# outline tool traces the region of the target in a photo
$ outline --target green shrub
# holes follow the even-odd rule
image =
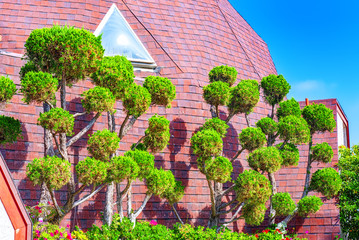
[[[42,223],[36,222],[33,226],[33,235],[34,239],[45,240],[43,239],[51,240],[66,239],[70,239],[71,233],[68,231],[63,227],[59,227],[58,225],[54,224],[46,223]],[[84,239],[77,239],[80,240],[87,240],[86,238]]]
[[[162,197],[166,199],[167,199],[168,203],[172,205],[175,203],[179,202],[183,197],[184,195],[184,189],[185,187],[183,186],[181,181],[175,181],[175,183],[168,187],[164,193],[160,196]]]
[[[217,182],[224,183],[230,180],[233,169],[232,163],[226,158],[221,156],[217,156],[210,164],[206,166],[206,175],[208,179],[213,180]]]
[[[333,156],[333,150],[331,146],[326,142],[325,142],[318,144],[310,149],[312,152],[311,157],[312,161],[322,162],[324,163],[328,163],[332,160]]]
[[[166,171],[162,169],[159,169],[159,170],[155,168],[153,172],[146,179],[146,184],[149,192],[159,196],[160,195],[165,193],[168,188],[172,186],[173,187],[175,183],[175,179],[171,171]]]
[[[79,182],[80,182],[85,185],[98,184],[96,185],[103,183],[107,178],[107,173],[109,164],[93,158],[87,157],[83,160],[79,161],[79,162],[76,166],[76,170],[78,177]]]
[[[127,151],[124,155],[124,156],[133,158],[139,167],[139,172],[138,177],[139,179],[143,179],[150,175],[152,172],[154,168],[154,156],[146,151],[138,150],[135,150],[131,151]]]
[[[73,133],[74,123],[74,119],[73,115],[69,113],[69,112],[61,108],[52,108],[49,112],[40,113],[40,116],[37,121],[39,126],[40,125],[46,129],[50,130],[53,134],[61,133],[65,133],[68,135],[72,135]]]
[[[96,112],[102,113],[103,112],[114,112],[115,98],[112,93],[109,89],[97,86],[93,88],[86,91],[81,95],[83,98],[81,101],[83,106],[87,113]]]
[[[265,135],[274,135],[278,130],[278,123],[271,118],[267,117],[260,119],[256,124],[257,127],[260,128]]]
[[[273,173],[277,171],[281,168],[282,162],[283,161],[280,154],[279,150],[275,147],[271,146],[272,147],[262,147],[253,151],[253,152],[249,154],[248,158],[248,162],[249,166],[255,170],[261,169],[259,170],[265,171],[269,173]]]
[[[171,81],[167,78],[158,76],[147,76],[143,85],[149,92],[151,95],[151,102],[152,104],[161,105],[169,107],[171,107],[171,102],[175,99],[176,95],[176,91],[175,87]]]
[[[288,93],[291,88],[291,87],[284,77],[281,75],[275,75],[271,74],[271,75],[262,78],[261,85],[261,89],[262,87],[264,94],[266,102],[272,106],[273,106],[281,102]]]
[[[297,147],[294,144],[290,143],[285,144],[285,145],[281,150],[282,143],[279,144],[275,146],[278,148],[283,161],[282,164],[282,166],[297,166],[299,161],[299,151]]]
[[[312,190],[322,193],[328,199],[329,199],[337,195],[341,188],[342,182],[342,181],[339,174],[335,169],[331,168],[324,168],[316,171],[312,176],[310,184],[309,189]]]
[[[16,86],[14,82],[9,78],[4,76],[0,76],[0,102],[6,102],[10,100],[16,92]]]
[[[241,133],[239,135],[239,140],[241,147],[249,151],[252,151],[263,146],[266,142],[266,138],[264,133],[260,130],[262,129],[252,127],[248,127],[248,128],[243,129]]]
[[[211,83],[214,82],[220,81],[226,83],[230,86],[231,86],[235,83],[237,76],[238,73],[234,67],[224,66],[216,66],[218,67],[214,67],[209,73],[209,79]]]
[[[210,83],[210,84],[204,87],[203,88],[203,97],[207,103],[213,106],[218,106],[227,105],[230,95],[230,88],[228,84],[224,82],[218,81],[216,82]]]
[[[306,196],[300,200],[297,205],[298,209],[298,215],[304,217],[308,215],[308,214],[312,214],[317,212],[323,204],[320,198],[316,196]]]
[[[11,117],[0,115],[0,145],[2,144],[11,143],[15,142],[19,137],[22,137],[22,132],[21,125],[20,121]]]
[[[212,156],[216,156],[220,154],[222,150],[223,146],[223,142],[219,133],[214,130],[204,130],[198,132],[191,137],[191,146],[193,150],[193,153],[199,156],[203,156],[207,157]]]
[[[164,117],[156,115],[153,115],[148,121],[149,126],[148,127],[145,131],[145,137],[143,141],[143,142],[147,149],[151,150],[153,153],[161,151],[166,147],[170,139],[170,131],[169,126],[170,122]]]
[[[226,123],[226,122],[218,118],[211,118],[206,120],[204,124],[200,129],[200,131],[205,130],[214,130],[220,134],[221,138],[224,138],[227,132],[227,130],[229,127]]]
[[[245,204],[243,208],[242,213],[246,223],[250,225],[254,225],[259,226],[263,222],[266,210],[266,208],[264,204]]]
[[[279,103],[279,107],[277,110],[277,115],[278,119],[282,119],[280,118],[288,116],[290,115],[293,115],[299,118],[300,116],[301,118],[301,110],[298,102],[293,98],[289,99],[291,100],[287,100]]]
[[[259,101],[260,94],[258,82],[255,80],[242,80],[242,81],[238,83],[239,84],[231,89],[229,102],[227,106],[230,114],[246,113],[247,114],[253,111],[253,109]]]
[[[93,134],[90,137],[87,143],[88,145],[87,149],[89,152],[95,159],[104,161],[108,161],[110,157],[111,154],[114,154],[119,147],[120,139],[115,132],[112,132],[107,129],[102,129],[104,130],[97,131]]]
[[[149,107],[151,103],[151,95],[146,88],[143,87],[136,84],[132,84],[128,89],[124,97],[123,101],[123,105],[128,115],[132,115],[138,117],[145,113]]]
[[[25,75],[29,72],[37,72],[39,71],[37,67],[34,62],[30,61],[29,61],[25,63],[26,64],[22,66],[19,73],[20,77],[20,79],[24,78]]]
[[[276,211],[276,215],[279,216],[285,216],[289,215],[293,213],[296,207],[295,203],[292,199],[289,193],[285,192],[279,192],[281,193],[276,193],[272,198],[273,209]]]
[[[336,125],[333,114],[333,111],[322,104],[318,104],[320,105],[314,103],[305,107],[302,111],[302,115],[308,124],[311,132],[311,134],[318,132],[333,131]]]
[[[134,180],[138,177],[139,171],[139,167],[138,165],[133,158],[125,156],[116,156],[111,159],[111,161],[109,167],[108,178],[109,176],[109,181],[113,181],[119,183],[126,179],[129,181],[133,181]]]
[[[279,122],[278,128],[279,130],[278,131],[280,135],[280,139],[289,141],[290,142],[294,144],[297,144],[308,143],[310,138],[310,131],[306,122],[303,118],[294,116],[295,115],[288,115],[290,116],[283,117]]]

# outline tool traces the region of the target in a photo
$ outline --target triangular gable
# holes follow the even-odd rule
[[[140,40],[132,29],[115,4],[113,4],[95,31],[94,35],[98,36],[102,33],[102,45],[105,50],[104,56],[111,56],[120,55],[125,56],[135,65],[139,63],[138,65],[147,67],[148,68],[155,68],[156,64]]]

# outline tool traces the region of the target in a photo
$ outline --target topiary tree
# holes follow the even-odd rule
[[[16,86],[14,82],[9,78],[4,76],[0,76],[0,110],[4,109],[5,107],[6,102],[10,100],[16,92]]]

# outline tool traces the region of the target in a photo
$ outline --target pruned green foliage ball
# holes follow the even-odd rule
[[[264,204],[245,204],[242,211],[243,216],[245,220],[246,224],[258,226],[263,222],[266,210],[266,208]]]
[[[29,61],[25,63],[26,64],[22,66],[19,73],[21,79],[29,72],[37,72],[39,71],[37,67],[34,63],[35,62]]]
[[[242,80],[242,81],[238,83],[238,85],[232,88],[230,94],[229,102],[227,106],[230,113],[230,114],[247,113],[247,114],[253,111],[253,109],[259,101],[260,94],[258,82],[255,80]]]
[[[4,76],[0,76],[0,102],[6,102],[10,100],[16,92],[16,86],[14,82],[9,78]]]
[[[205,157],[214,156],[216,156],[220,154],[222,150],[223,146],[223,142],[219,133],[214,130],[204,130],[198,132],[191,137],[191,146],[194,154]]]
[[[185,187],[183,186],[181,181],[175,181],[175,183],[168,188],[161,196],[162,197],[166,199],[169,203],[169,204],[173,205],[173,204],[178,202],[183,198],[184,194],[184,189]]]
[[[176,91],[175,87],[171,81],[167,78],[158,76],[147,76],[143,85],[149,92],[151,95],[151,103],[153,104],[165,106],[169,107],[171,106],[171,102],[175,99],[176,95]]]
[[[206,166],[210,165],[213,161],[215,159],[211,156],[198,156],[196,160],[197,162],[197,166],[200,172],[203,172],[201,173],[206,174]]]
[[[276,211],[276,215],[279,216],[286,216],[292,214],[296,207],[295,203],[292,199],[289,193],[285,192],[279,192],[281,193],[276,193],[272,198],[273,209]]]
[[[218,118],[212,118],[210,119],[206,119],[205,123],[204,124],[200,129],[200,131],[205,130],[214,130],[220,134],[221,138],[224,138],[227,132],[227,130],[229,127],[226,123],[226,122]]]
[[[276,147],[270,146],[272,147],[262,147],[253,151],[253,152],[249,154],[248,158],[248,162],[249,166],[255,170],[259,170],[265,171],[269,173],[273,173],[277,171],[281,168],[282,162],[283,161],[279,151]]]
[[[232,163],[226,158],[221,156],[217,156],[207,167],[206,165],[206,171],[208,179],[213,180],[217,182],[224,183],[230,180],[233,169]]]
[[[333,151],[332,147],[326,142],[324,142],[319,144],[318,144],[311,149],[312,152],[311,157],[312,161],[327,163],[331,162],[331,161],[333,157]]]
[[[81,95],[83,98],[81,101],[83,106],[87,113],[96,112],[102,113],[103,112],[113,112],[114,110],[115,102],[116,100],[112,93],[109,89],[97,86],[93,88],[86,91]]]
[[[11,117],[0,115],[0,145],[2,144],[11,143],[15,142],[18,138],[22,136],[22,132],[21,125],[20,121]]]
[[[165,117],[154,115],[148,121],[149,125],[145,132],[145,137],[143,141],[144,145],[150,150],[155,153],[156,152],[162,151],[167,145],[170,139],[169,124],[171,123]]]
[[[97,184],[97,185],[102,183],[106,181],[107,177],[107,174],[109,163],[94,159],[94,158],[87,157],[83,160],[79,161],[79,162],[76,166],[76,170],[79,182],[80,182],[85,185]]]
[[[303,118],[294,116],[295,115],[290,115],[280,119],[278,126],[278,132],[280,135],[280,139],[289,141],[290,142],[294,144],[299,144],[308,143],[310,139],[310,130],[307,123]]]
[[[146,88],[136,84],[132,84],[128,89],[128,90],[125,95],[123,101],[123,105],[127,114],[132,115],[138,117],[145,113],[149,107],[151,103],[151,95]]]
[[[297,205],[298,209],[298,215],[304,217],[308,215],[309,214],[313,214],[317,212],[323,204],[323,203],[319,197],[315,196],[306,196],[300,200]]]
[[[276,75],[272,74],[270,75],[262,78],[261,84],[261,88],[262,88],[264,93],[265,99],[269,104],[273,106],[281,102],[288,93],[291,88],[291,87],[284,77],[281,75]]]
[[[342,182],[342,181],[339,174],[335,169],[331,168],[324,168],[316,171],[312,176],[311,181],[309,187],[310,190],[313,190],[321,193],[328,199],[329,199],[337,195],[341,188]]]
[[[336,127],[336,123],[334,119],[333,111],[322,104],[317,104],[313,103],[313,104],[306,106],[302,111],[302,115],[303,117],[307,122],[309,126],[311,133],[312,134],[316,132],[334,131],[332,130]]]
[[[228,84],[224,82],[219,81],[217,82],[213,82],[203,88],[203,97],[207,103],[213,106],[218,106],[227,105],[230,95],[230,88]]]
[[[282,164],[282,166],[297,166],[299,161],[299,150],[294,144],[290,143],[285,144],[285,145],[282,149],[282,143],[279,144],[275,146],[278,148],[283,161]]]
[[[104,130],[97,131],[93,134],[90,137],[88,141],[88,146],[87,148],[89,152],[95,159],[103,161],[109,161],[110,155],[115,153],[119,146],[120,139],[115,132],[112,132],[107,129],[102,129]]]
[[[49,111],[44,113],[40,113],[40,116],[37,121],[39,126],[40,125],[46,129],[50,130],[53,134],[62,133],[66,133],[67,135],[71,135],[73,134],[74,122],[74,118],[72,114],[71,114],[67,111],[61,108],[53,108]]]
[[[97,71],[91,75],[91,77],[96,85],[107,88],[113,93],[114,97],[118,100],[123,100],[126,93],[133,83],[134,81],[134,76],[132,63],[123,56],[112,56],[110,57],[108,56],[103,58]]]
[[[277,110],[277,115],[278,119],[291,115],[293,115],[297,117],[301,117],[301,111],[299,103],[293,98],[289,99],[291,100],[287,100],[279,103],[279,107]]]
[[[237,76],[238,73],[234,67],[226,66],[216,66],[218,67],[214,67],[209,73],[209,78],[210,82],[215,82],[220,81],[226,83],[230,86],[231,86],[235,83]]]
[[[26,174],[28,178],[32,181],[34,185],[40,185],[44,182],[48,188],[53,189],[59,189],[69,182],[71,171],[71,164],[66,160],[60,158],[56,156],[51,157],[49,156],[42,158],[36,158],[26,166]]]
[[[246,170],[238,176],[238,177],[235,181],[235,187],[234,189],[237,195],[237,200],[240,202],[246,202],[246,204],[264,204],[270,197],[272,192],[271,187],[270,181],[264,176],[258,172],[253,170]]]
[[[54,74],[58,79],[65,80],[67,85],[71,86],[71,85],[79,80],[84,78],[97,70],[100,62],[103,56],[104,50],[101,44],[101,36],[97,37],[90,32],[84,29],[79,29],[72,27],[55,25],[50,28],[35,29],[31,33],[25,44],[26,52],[25,54],[27,58],[35,64],[39,70],[45,71]]]
[[[242,148],[249,150],[247,151],[252,151],[263,146],[266,142],[266,137],[264,133],[262,132],[260,128],[249,127],[244,129],[243,129],[241,133],[239,135],[239,141]]]
[[[125,180],[131,181],[135,180],[138,176],[139,174],[139,170],[140,170],[138,165],[133,158],[124,156],[116,156],[112,158],[110,163],[109,168],[108,176],[110,181],[115,181],[113,182],[119,183]]]
[[[256,124],[257,127],[260,128],[265,135],[274,135],[278,130],[278,123],[271,118],[267,117],[260,119]]]
[[[139,167],[139,171],[138,178],[143,179],[150,175],[154,169],[154,156],[148,152],[146,151],[136,150],[132,150],[134,151],[127,151],[124,156],[133,158],[136,163],[137,163]]]
[[[153,170],[151,175],[149,175],[146,179],[146,184],[149,192],[155,195],[159,196],[164,193],[167,189],[175,184],[175,179],[171,171],[166,171],[162,169],[155,169]]]

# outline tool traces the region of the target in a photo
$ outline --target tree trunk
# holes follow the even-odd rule
[[[273,208],[273,204],[272,200],[273,196],[277,193],[276,182],[275,178],[274,173],[268,173],[268,177],[271,183],[272,187],[272,193],[270,197],[270,213],[269,218],[270,216],[270,220],[269,224],[274,226],[276,217],[276,212]]]

